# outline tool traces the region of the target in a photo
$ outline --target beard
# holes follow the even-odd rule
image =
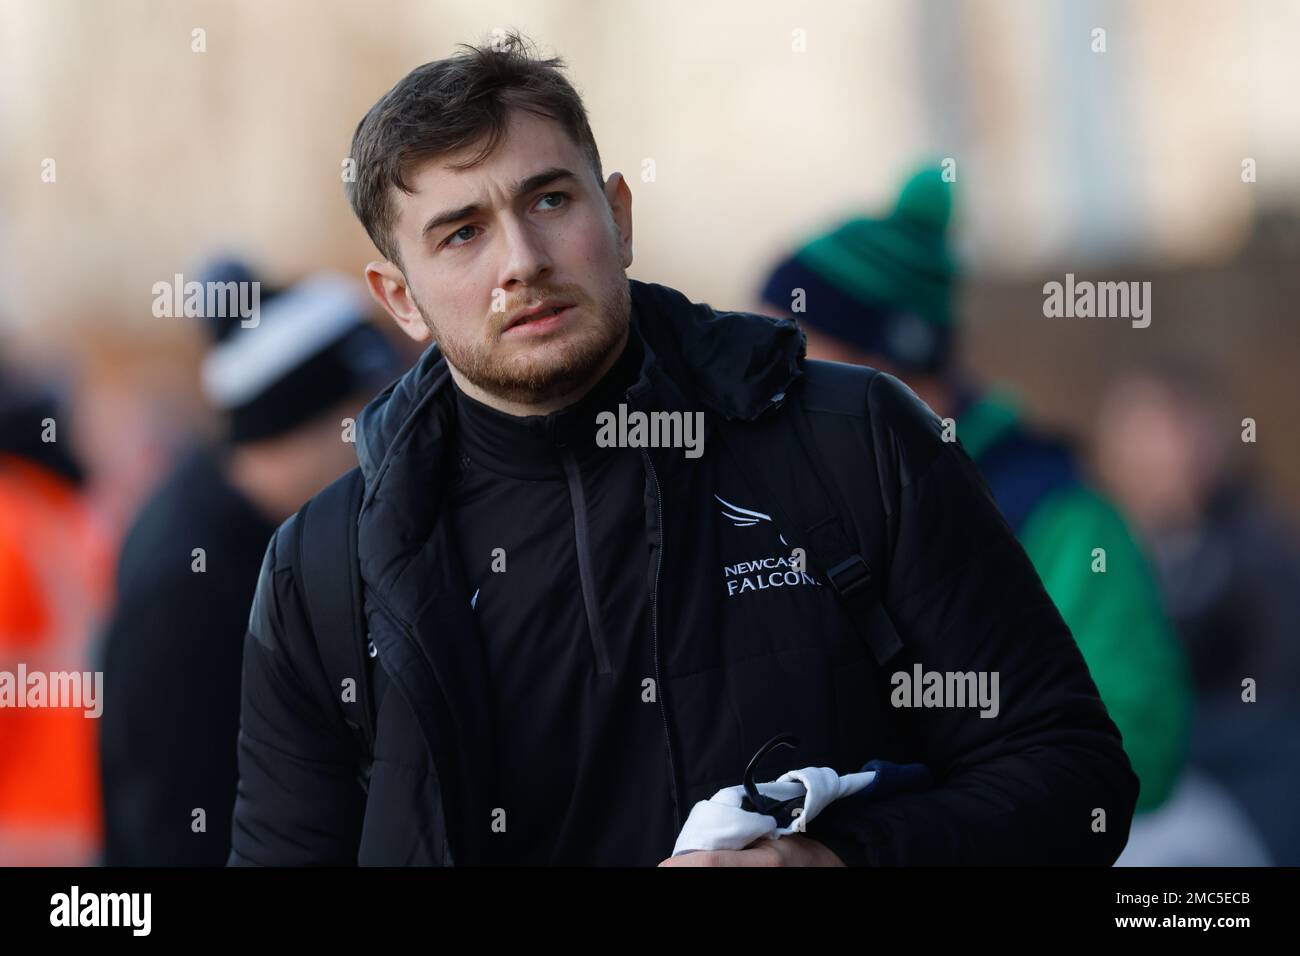
[[[525,404],[544,402],[569,394],[589,383],[628,329],[631,310],[630,290],[625,277],[594,303],[585,295],[539,288],[530,298],[535,301],[553,297],[571,301],[582,314],[577,325],[565,327],[540,342],[515,346],[502,338],[500,324],[490,324],[485,335],[479,339],[445,337],[417,298],[415,304],[447,361],[477,387],[504,400]]]

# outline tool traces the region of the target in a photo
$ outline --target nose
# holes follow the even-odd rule
[[[535,285],[551,272],[550,258],[541,235],[526,222],[514,217],[506,217],[503,224],[504,254],[499,281],[500,288],[509,290],[522,286]]]

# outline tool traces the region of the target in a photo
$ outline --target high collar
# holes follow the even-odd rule
[[[726,419],[754,419],[778,401],[801,374],[807,340],[792,320],[747,313],[718,311],[706,304],[692,302],[680,292],[664,286],[629,279],[633,319],[645,350],[640,377],[628,395],[658,409],[701,405]],[[366,486],[364,513],[380,495],[392,503],[412,496],[429,505],[429,469],[435,466],[456,415],[446,359],[436,343],[429,347],[414,366],[370,402],[357,419],[357,451]]]
[[[493,472],[511,477],[531,479],[563,476],[562,454],[571,453],[580,461],[608,451],[597,446],[597,413],[608,410],[616,412],[619,404],[626,402],[626,392],[640,377],[644,351],[635,322],[631,323],[627,340],[617,360],[582,398],[562,409],[546,415],[517,416],[496,409],[468,395],[453,381],[459,448],[473,461]]]

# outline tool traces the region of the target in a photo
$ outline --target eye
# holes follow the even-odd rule
[[[539,202],[543,202],[550,199],[557,198],[564,200],[566,203],[569,198],[569,194],[561,191],[547,193],[540,197]],[[552,206],[551,209],[557,208],[556,206]]]
[[[442,244],[454,247],[466,245],[469,240],[473,238],[473,235],[465,236],[466,242],[457,242],[453,241],[468,230],[472,230],[478,227],[466,225],[450,235],[446,241]]]

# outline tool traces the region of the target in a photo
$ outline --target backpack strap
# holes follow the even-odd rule
[[[803,547],[810,566],[820,571],[878,664],[883,666],[902,649],[902,643],[881,599],[876,573],[836,511],[835,500],[820,477],[825,459],[810,449],[812,431],[801,398],[788,398],[754,422],[719,422],[718,433],[756,492],[772,511],[774,522],[791,547]],[[863,467],[861,479],[855,478],[865,494],[881,495],[875,469]]]
[[[299,552],[295,564],[320,660],[348,726],[355,732],[362,757],[362,784],[367,787],[375,733],[375,718],[373,660],[369,657],[366,625],[363,612],[357,546],[357,520],[365,484],[360,469],[353,469],[309,500],[300,512]],[[343,680],[352,679],[355,685],[355,700],[343,700]]]

